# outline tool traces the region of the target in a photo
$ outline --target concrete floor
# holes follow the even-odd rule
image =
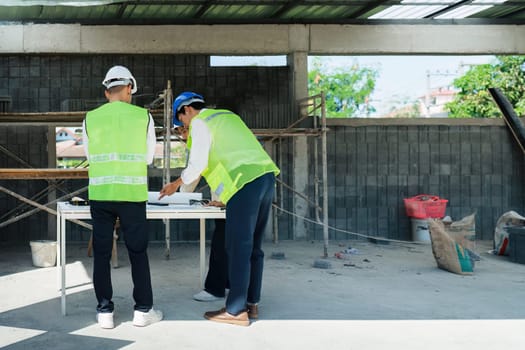
[[[472,276],[460,276],[438,269],[429,244],[399,244],[379,245],[363,241],[329,242],[330,269],[313,268],[312,264],[323,252],[323,242],[284,242],[277,244],[265,243],[266,260],[262,300],[260,306],[260,319],[247,327],[218,324],[202,319],[203,312],[223,307],[223,302],[201,303],[192,300],[192,295],[199,290],[199,261],[197,244],[172,244],[172,259],[165,260],[163,244],[152,244],[149,251],[154,289],[155,307],[164,311],[165,321],[143,328],[136,328],[131,325],[132,309],[130,270],[125,247],[119,246],[119,268],[113,269],[114,301],[116,305],[116,329],[102,331],[95,322],[95,299],[90,279],[92,262],[86,255],[86,245],[68,244],[67,271],[67,316],[61,316],[57,269],[32,267],[30,247],[0,247],[0,348],[5,349],[232,349],[250,348],[255,349],[457,349],[525,349],[525,265],[510,262],[507,257],[499,257],[488,254],[492,242],[478,242],[477,252],[482,256]],[[333,254],[350,246],[358,250],[348,260],[336,259]],[[272,253],[285,253],[285,260],[272,259]]]

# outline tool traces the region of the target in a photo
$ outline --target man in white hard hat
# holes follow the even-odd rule
[[[155,136],[153,120],[147,109],[131,105],[132,96],[137,90],[136,80],[128,69],[122,66],[113,66],[107,73],[102,83],[105,88],[107,103],[87,113],[83,124],[84,136],[83,140],[86,156],[89,161],[89,185],[88,189],[93,228],[93,250],[94,256],[93,281],[97,302],[97,321],[102,328],[114,328],[114,308],[110,264],[114,226],[118,217],[130,259],[133,284],[134,311],[133,326],[145,326],[161,320],[163,316],[161,311],[153,309],[153,300],[149,262],[147,253],[148,237],[146,214],[146,202],[148,197],[147,174],[147,165],[153,161],[155,145]]]

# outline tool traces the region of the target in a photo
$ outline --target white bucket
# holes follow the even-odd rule
[[[413,241],[422,242],[431,242],[427,219],[421,219],[411,218],[412,228],[412,239]]]
[[[56,265],[56,254],[57,252],[56,241],[44,240],[39,240],[35,241],[30,241],[30,246],[31,248],[33,265],[37,267],[51,267]]]

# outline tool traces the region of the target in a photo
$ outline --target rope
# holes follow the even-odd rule
[[[380,237],[367,235],[340,229],[329,225],[327,225],[328,228],[334,231],[356,236],[363,238],[383,241],[395,243],[409,244],[420,245],[425,244],[421,242],[410,241],[391,239]],[[304,217],[298,215],[294,213],[280,207],[273,203],[273,207],[285,213],[302,219],[306,221],[320,226],[324,226],[323,222],[320,222]]]

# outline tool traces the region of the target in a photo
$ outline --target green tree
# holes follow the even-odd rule
[[[461,77],[454,80],[453,84],[459,91],[454,100],[446,104],[446,108],[449,112],[449,117],[458,118],[470,117],[481,118],[500,117],[501,113],[491,96],[488,90],[489,87],[499,88],[505,95],[513,106],[518,115],[523,115],[525,111],[525,73],[522,68],[525,63],[525,56],[497,56],[494,63],[478,65],[471,68]]]
[[[324,91],[326,98],[327,117],[354,117],[360,114],[368,116],[376,110],[369,102],[369,97],[375,87],[375,83],[378,73],[374,69],[360,67],[357,63],[348,68],[337,68],[330,71],[322,65],[320,58],[316,57],[313,63],[313,69],[308,72],[308,83],[309,95],[315,95]]]

